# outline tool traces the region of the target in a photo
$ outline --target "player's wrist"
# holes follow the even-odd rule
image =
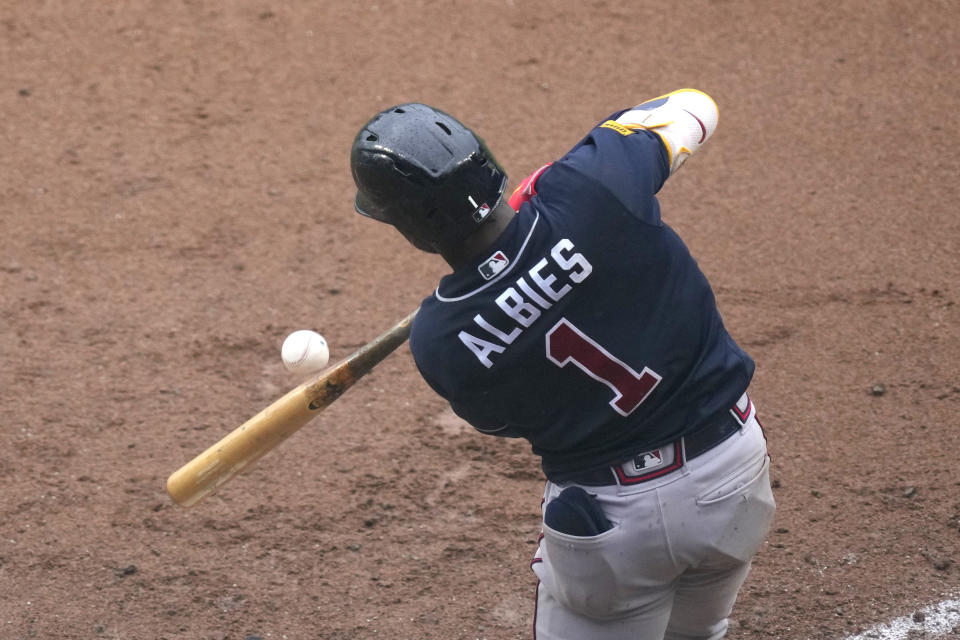
[[[694,89],[681,89],[648,101],[624,113],[616,121],[629,128],[650,130],[658,135],[666,148],[669,156],[671,174],[677,171],[687,158],[701,148],[709,139],[717,127],[719,111],[715,101],[707,94]]]

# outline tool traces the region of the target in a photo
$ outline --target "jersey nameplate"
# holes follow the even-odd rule
[[[624,136],[628,136],[635,133],[635,131],[613,120],[609,120],[600,125],[601,128],[606,128],[611,129],[619,133]]]
[[[458,338],[468,348],[484,367],[490,368],[493,364],[491,356],[502,353],[525,330],[541,317],[542,311],[550,308],[580,283],[589,276],[593,268],[589,261],[580,252],[576,252],[573,242],[568,239],[562,239],[553,246],[548,256],[543,257],[511,286],[498,295],[494,301],[496,307],[490,313],[476,315],[473,319],[475,327],[460,331]]]

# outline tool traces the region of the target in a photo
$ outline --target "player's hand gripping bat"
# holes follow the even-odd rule
[[[392,328],[359,349],[344,360],[320,373],[288,392],[215,444],[176,471],[167,479],[167,490],[175,502],[183,506],[193,506],[282,442],[333,402],[365,374],[408,339],[416,310]]]

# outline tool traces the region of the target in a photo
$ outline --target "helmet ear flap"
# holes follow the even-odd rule
[[[351,151],[351,170],[358,189],[354,206],[358,213],[395,226],[412,244],[425,251],[436,252],[443,246],[453,246],[462,241],[485,222],[502,197],[506,184],[506,175],[482,140],[468,128],[448,114],[423,104],[411,103],[393,107],[379,113],[359,130]]]

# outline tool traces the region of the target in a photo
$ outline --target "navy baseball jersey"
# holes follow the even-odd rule
[[[615,113],[537,177],[515,216],[488,254],[444,277],[433,295],[424,301],[413,323],[410,345],[416,364],[427,383],[449,402],[454,412],[483,433],[527,439],[541,459],[546,476],[557,483],[575,471],[615,463],[675,440],[727,412],[747,388],[755,365],[725,331],[710,285],[678,235],[662,221],[656,195],[669,174],[669,153],[655,133],[618,126]]]

